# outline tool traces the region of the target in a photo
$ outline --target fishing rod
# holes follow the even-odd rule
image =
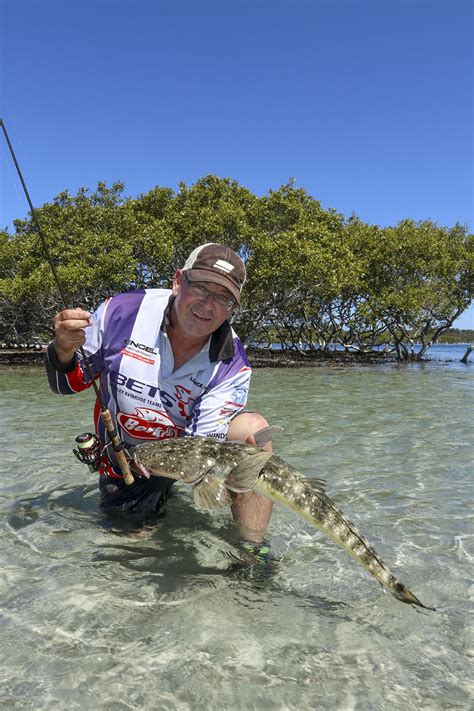
[[[85,368],[95,392],[100,408],[100,415],[111,441],[118,463],[123,475],[125,483],[129,485],[133,483],[134,479],[124,452],[124,448],[113,422],[112,417],[110,412],[103,402],[98,386],[82,345],[79,349],[81,354]],[[0,117],[0,126],[2,129],[11,155],[26,197],[36,229],[40,237],[47,260],[49,264],[62,301],[65,309],[69,308],[68,304],[45,238],[42,231],[37,215],[24,180],[3,120]],[[80,443],[78,448],[82,449]]]

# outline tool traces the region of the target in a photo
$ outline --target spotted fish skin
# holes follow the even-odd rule
[[[394,577],[386,564],[354,525],[325,493],[323,483],[318,480],[306,480],[290,465],[279,457],[248,444],[237,442],[224,442],[202,438],[177,438],[139,445],[136,450],[136,457],[139,463],[149,468],[154,474],[176,479],[194,485],[195,489],[218,479],[222,487],[214,500],[215,483],[212,497],[205,499],[208,508],[232,502],[230,498],[225,499],[226,489],[234,492],[254,490],[276,502],[283,504],[319,529],[345,550],[383,585],[394,597],[403,602],[428,609],[414,594]]]
[[[361,565],[379,581],[394,597],[403,602],[428,609],[411,591],[398,581],[376,551],[351,522],[325,493],[321,488],[311,486],[305,483],[293,468],[277,456],[273,456],[264,467],[254,488],[264,495],[291,508],[302,517],[317,527],[336,543],[342,547]]]

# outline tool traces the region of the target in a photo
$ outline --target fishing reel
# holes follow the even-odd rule
[[[80,462],[88,465],[90,472],[95,472],[99,470],[101,459],[101,444],[97,436],[91,433],[84,433],[74,438],[79,448],[73,449],[73,453]]]

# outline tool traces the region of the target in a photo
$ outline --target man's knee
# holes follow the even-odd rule
[[[227,440],[240,441],[247,441],[247,439],[263,428],[269,426],[267,421],[261,414],[254,412],[246,412],[236,416],[231,422],[227,435]]]

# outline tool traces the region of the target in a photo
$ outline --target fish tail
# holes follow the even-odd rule
[[[393,576],[391,576],[391,580],[387,588],[392,595],[401,602],[414,605],[431,611],[436,611],[435,608],[429,607],[425,605],[419,600],[415,594],[411,592],[408,588],[401,583]]]
[[[371,574],[395,597],[400,601],[427,609],[433,609],[426,606],[407,588],[394,577],[388,567],[375,550],[351,522],[325,493],[322,486],[318,483],[313,487],[304,482],[294,469],[274,456],[265,465],[255,488],[265,495],[284,504],[318,528],[340,546]]]

